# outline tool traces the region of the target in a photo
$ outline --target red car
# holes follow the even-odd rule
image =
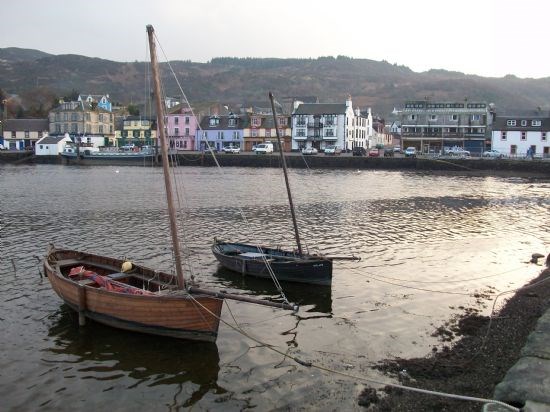
[[[376,148],[373,148],[369,150],[369,157],[379,157],[380,155],[380,149]]]

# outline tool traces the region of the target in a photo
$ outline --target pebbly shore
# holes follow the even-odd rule
[[[473,312],[466,313],[452,328],[438,330],[442,334],[460,336],[454,345],[445,347],[441,350],[435,348],[431,356],[423,358],[387,360],[376,367],[405,385],[440,392],[498,400],[527,411],[550,411],[550,353],[550,268],[545,268],[539,276],[509,298],[501,310],[490,318]],[[380,389],[366,387],[358,399],[359,405],[373,411],[485,411],[503,411],[507,409],[489,404],[453,399],[388,387]]]

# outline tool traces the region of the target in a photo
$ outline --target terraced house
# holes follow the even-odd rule
[[[199,140],[197,143],[197,150],[206,150],[208,141],[208,146],[217,150],[221,150],[226,146],[240,147],[242,151],[244,147],[244,137],[243,127],[245,122],[242,116],[232,113],[228,115],[212,115],[203,117],[200,122],[200,129],[197,133]]]
[[[494,120],[492,134],[492,148],[509,157],[541,157],[546,158],[550,157],[550,117],[539,112],[521,112],[517,111],[514,113],[504,114],[496,114]]]
[[[97,105],[94,101],[80,100],[81,101],[61,102],[59,106],[53,109],[49,113],[49,128],[50,134],[57,135],[67,133],[71,135],[84,135],[88,134],[99,135],[103,135],[107,140],[111,140],[114,136],[114,117],[111,112]]]
[[[422,100],[424,101],[407,101],[400,112],[400,116],[403,147],[415,147],[420,153],[441,153],[442,149],[457,146],[474,153],[480,154],[490,146],[490,128],[492,120],[488,104],[484,102],[453,102]]]
[[[322,103],[309,103],[295,102],[294,110],[292,116],[292,150],[298,150],[308,147],[313,147],[321,151],[327,146],[335,145],[344,150],[351,150],[356,146],[367,147],[370,129],[372,132],[372,117],[363,116],[358,108],[354,111],[352,104],[351,95],[344,104]]]
[[[244,117],[243,131],[244,141],[244,151],[252,151],[253,147],[261,143],[270,142],[274,144],[275,150],[278,150],[275,122],[272,114],[247,113]],[[291,118],[287,115],[277,115],[277,121],[279,128],[279,134],[282,143],[283,151],[287,152],[291,151]]]

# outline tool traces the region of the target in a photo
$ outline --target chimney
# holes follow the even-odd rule
[[[352,99],[351,95],[348,95],[347,99],[346,100],[346,107],[348,107],[352,108]]]

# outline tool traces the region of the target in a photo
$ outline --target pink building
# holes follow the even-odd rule
[[[168,112],[166,122],[167,134],[171,150],[172,149],[187,151],[196,150],[196,139],[197,121],[190,108],[177,105]]]

